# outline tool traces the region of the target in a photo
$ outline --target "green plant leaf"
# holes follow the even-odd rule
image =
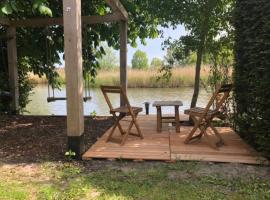
[[[99,7],[98,10],[99,15],[105,15],[105,11],[106,11],[104,7]]]
[[[10,4],[13,10],[13,11],[18,12],[18,10],[17,5],[15,1],[11,1]]]
[[[40,13],[44,15],[46,15],[52,17],[52,13],[51,9],[44,5],[40,5],[38,10],[39,10]]]
[[[3,13],[7,15],[14,13],[13,12],[13,10],[10,4],[9,3],[5,3],[3,7],[1,9],[2,13]]]
[[[75,152],[71,152],[70,156],[71,155],[72,156],[76,156],[76,153]]]

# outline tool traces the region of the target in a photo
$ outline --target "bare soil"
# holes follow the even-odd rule
[[[50,116],[0,116],[0,162],[11,163],[20,163],[39,162],[48,160],[49,161],[58,161],[66,159],[64,155],[67,150],[66,117]],[[111,127],[113,123],[113,119],[109,117],[99,117],[93,118],[87,117],[85,120],[85,145],[88,149],[107,129]]]

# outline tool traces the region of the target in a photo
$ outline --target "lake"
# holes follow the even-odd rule
[[[130,101],[131,105],[135,106],[144,107],[144,102],[148,102],[152,103],[157,100],[180,100],[183,102],[183,106],[179,109],[182,114],[184,110],[190,107],[190,104],[193,92],[193,88],[187,87],[182,88],[129,88],[127,93]],[[66,115],[66,101],[59,101],[47,103],[48,90],[46,85],[38,85],[34,88],[33,93],[30,97],[31,101],[26,108],[29,113],[24,114],[37,115]],[[91,88],[91,94],[92,100],[84,103],[84,114],[87,115],[94,111],[99,115],[109,115],[109,110],[104,98],[99,88]],[[210,98],[211,94],[206,92],[205,89],[201,88],[197,106],[205,106]],[[61,91],[55,90],[55,97],[62,97],[66,95],[64,86]],[[112,100],[114,106],[119,105],[119,96],[115,95],[110,96]],[[167,114],[174,113],[174,109],[169,107],[163,109],[162,112]],[[156,109],[150,105],[150,114],[156,114]]]

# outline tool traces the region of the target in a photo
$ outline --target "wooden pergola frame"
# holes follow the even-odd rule
[[[83,99],[83,88],[82,65],[82,24],[93,24],[118,22],[120,26],[120,84],[126,91],[127,85],[127,40],[128,18],[128,14],[127,12],[119,0],[105,0],[108,5],[112,8],[113,13],[102,16],[81,16],[81,0],[63,0],[63,18],[39,18],[16,20],[11,20],[7,18],[0,18],[0,25],[7,26],[7,40],[8,58],[9,80],[12,96],[12,106],[14,111],[18,111],[19,105],[18,75],[17,60],[16,31],[16,27],[38,27],[58,25],[64,25],[64,40],[65,62],[66,85],[67,101],[67,125],[68,149],[74,151],[79,158],[85,150],[84,147],[84,122]]]

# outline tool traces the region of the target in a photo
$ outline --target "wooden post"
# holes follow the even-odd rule
[[[76,153],[76,157],[79,159],[84,151],[84,129],[83,94],[83,88],[82,65],[82,44],[81,21],[81,0],[63,0],[63,8],[64,34],[65,66],[66,82],[67,104],[67,124],[68,146],[68,150],[71,150]]]
[[[14,114],[18,114],[19,112],[19,91],[18,76],[17,57],[16,37],[16,28],[14,27],[8,27],[7,30],[7,37],[9,38],[7,43],[8,59],[9,80],[10,90],[12,97],[12,108],[11,106],[12,111]]]
[[[120,84],[122,87],[125,93],[126,93],[127,89],[127,84],[128,86],[127,79],[127,32],[128,22],[126,21],[121,21],[119,22],[120,24]],[[125,106],[123,105],[125,104],[123,98],[121,98],[120,101],[121,106]]]

